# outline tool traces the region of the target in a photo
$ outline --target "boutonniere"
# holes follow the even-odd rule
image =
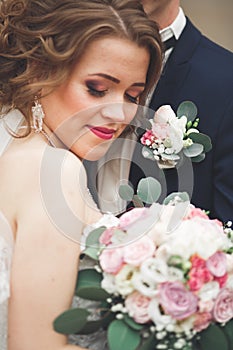
[[[150,119],[145,131],[140,140],[143,145],[142,153],[144,157],[152,160],[157,161],[159,168],[171,168],[175,167],[178,161],[184,156],[188,157],[194,162],[199,162],[205,159],[205,154],[211,150],[212,146],[210,137],[198,131],[199,118],[197,116],[197,107],[192,101],[184,101],[179,106],[176,114],[173,110],[170,105],[162,105],[155,113],[153,119]]]

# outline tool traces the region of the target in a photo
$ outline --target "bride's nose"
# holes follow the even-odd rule
[[[124,103],[111,103],[113,104],[108,104],[102,107],[101,114],[102,112],[102,117],[110,120],[114,122],[124,122],[126,119],[126,112],[125,108]]]

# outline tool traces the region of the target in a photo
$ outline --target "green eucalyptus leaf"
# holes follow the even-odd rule
[[[212,149],[212,145],[210,137],[208,135],[201,133],[197,133],[193,132],[195,133],[191,133],[187,136],[195,143],[198,143],[203,145],[205,154],[206,153],[208,152]]]
[[[75,291],[75,294],[80,297],[84,299],[94,300],[98,301],[107,300],[105,299],[109,297],[109,295],[106,291],[102,289],[101,284],[102,278],[103,278],[101,273],[99,273],[94,269],[83,269],[85,270],[80,270],[79,273]]]
[[[152,149],[149,148],[145,146],[143,146],[142,150],[142,154],[144,158],[149,159],[155,161],[154,155]]]
[[[55,331],[59,333],[66,334],[71,334],[79,332],[85,325],[87,322],[87,318],[89,314],[89,313],[86,309],[76,308],[75,309],[71,309],[66,311],[60,315],[54,320],[53,325]]]
[[[116,315],[112,313],[108,311],[108,312],[105,311],[101,319],[94,321],[87,321],[83,328],[78,332],[75,333],[78,334],[92,334],[92,333],[97,331],[101,328],[105,328],[106,327],[114,320],[115,316]]]
[[[162,156],[164,160],[168,160],[175,161],[180,159],[180,157],[176,154],[167,154],[163,153]]]
[[[183,101],[179,106],[177,110],[177,117],[180,118],[183,116],[186,116],[188,122],[190,121],[194,121],[197,116],[197,108],[195,104],[193,102],[189,101]]]
[[[132,329],[126,324],[125,324],[123,320],[114,320],[110,325],[108,328],[107,334],[109,349],[112,350],[121,350],[125,349],[130,350],[136,350],[140,342],[140,336],[139,332]]]
[[[91,247],[89,247],[85,249],[83,253],[88,256],[94,260],[96,260],[97,262],[99,255],[99,248]]]
[[[229,350],[232,349],[233,349],[233,319],[228,322],[221,328],[228,340],[229,346]]]
[[[166,205],[171,203],[175,201],[177,197],[179,197],[179,201],[182,202],[186,202],[190,201],[190,200],[189,196],[187,192],[174,192],[169,195],[164,199],[163,204],[165,204]]]
[[[133,319],[126,314],[125,313],[123,320],[129,327],[133,329],[138,331],[142,329],[143,327],[143,325],[141,324],[136,323]]]
[[[120,185],[119,190],[119,194],[122,199],[127,201],[131,201],[133,197],[134,193],[134,192],[133,188],[129,185]]]
[[[151,177],[146,177],[148,178],[141,179],[139,182],[137,190],[137,194],[140,199],[144,202],[150,204],[157,201],[160,196],[161,192],[161,184],[155,179]]]
[[[99,247],[100,243],[99,244],[99,239],[102,234],[106,229],[105,225],[95,229],[90,232],[87,238],[85,243],[87,247]]]
[[[228,346],[228,342],[227,338],[222,329],[218,325],[214,324],[212,324],[205,330],[200,333],[200,340],[198,341],[201,347],[201,349],[206,350],[230,350]]]
[[[203,153],[197,156],[198,157],[193,157],[191,158],[192,162],[196,162],[196,163],[200,162],[204,160],[206,156],[205,157],[205,153]]]
[[[139,347],[138,346],[137,350],[149,350],[156,349],[156,346],[158,342],[157,341],[154,334],[153,334],[147,338],[143,340]]]
[[[200,155],[203,151],[204,150],[204,146],[202,144],[194,143],[192,145],[188,147],[183,149],[183,153],[184,153],[186,157],[196,157]]]

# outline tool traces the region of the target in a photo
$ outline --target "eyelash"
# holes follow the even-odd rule
[[[100,90],[102,91],[97,90],[92,87],[88,86],[88,91],[92,96],[99,97],[104,97],[104,96],[107,91],[107,89],[105,90]]]
[[[90,86],[88,86],[88,91],[92,96],[97,97],[104,97],[106,92],[109,90],[105,89],[107,90],[97,90]],[[138,104],[138,100],[139,96],[135,97],[134,97],[130,95],[125,93],[126,98],[132,103],[137,104]]]
[[[138,100],[139,96],[135,97],[132,96],[128,94],[125,94],[125,95],[129,101],[133,103],[137,104],[140,102]]]

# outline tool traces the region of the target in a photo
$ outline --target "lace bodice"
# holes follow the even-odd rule
[[[13,239],[11,230],[4,216],[0,212],[0,338],[1,350],[7,350],[7,312],[8,300],[10,293],[10,269],[11,261],[13,246]]]

